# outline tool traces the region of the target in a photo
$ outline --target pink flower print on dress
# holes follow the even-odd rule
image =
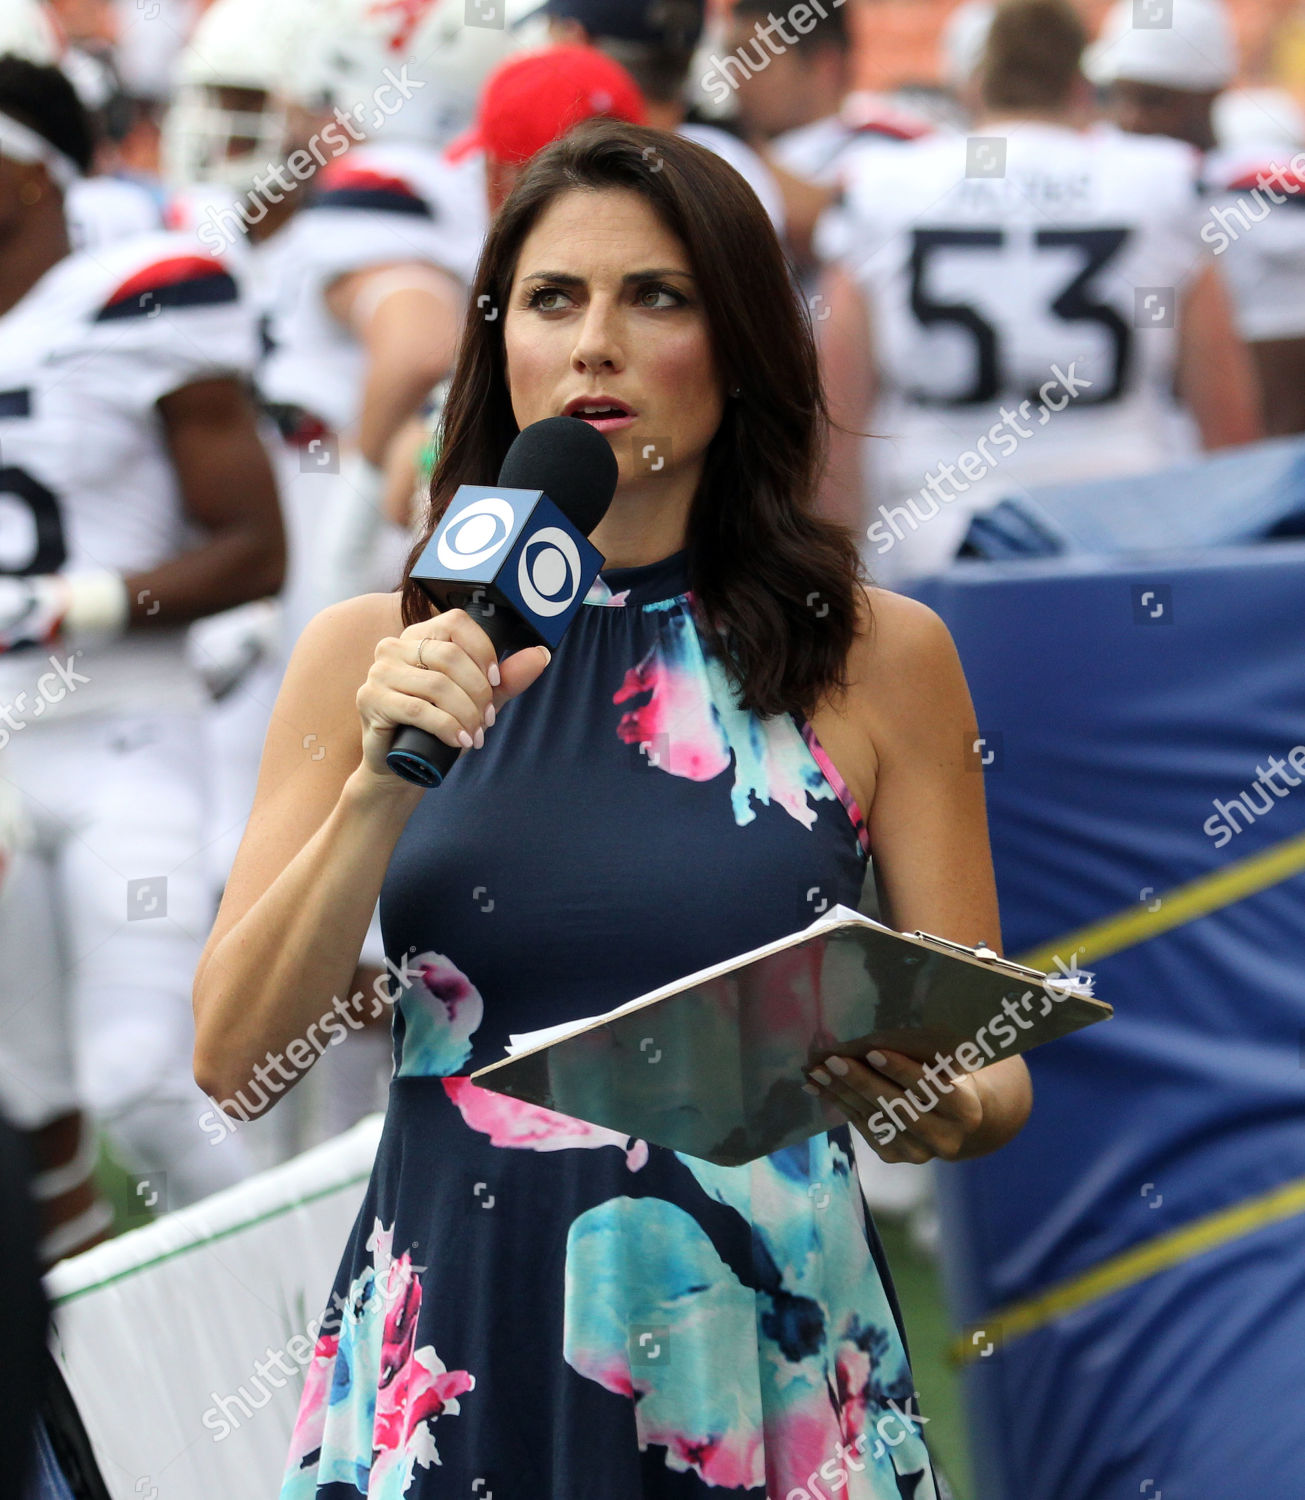
[[[460,1414],[458,1397],[475,1389],[475,1377],[467,1370],[447,1370],[432,1345],[416,1346],[423,1288],[408,1251],[396,1258],[392,1253],[393,1230],[376,1219],[366,1245],[373,1263],[363,1267],[343,1296],[334,1299],[333,1317],[339,1317],[339,1330],[319,1339],[309,1368],[280,1500],[308,1500],[321,1484],[349,1484],[372,1500],[401,1500],[411,1486],[416,1468],[441,1463],[432,1427],[438,1418]],[[360,1405],[357,1390],[369,1393]]]
[[[586,604],[617,607],[625,607],[628,600],[629,588],[613,593],[605,580],[599,574],[594,580],[583,601]]]
[[[646,1142],[479,1087],[463,1076],[444,1079],[445,1091],[471,1128],[488,1136],[493,1146],[545,1151],[568,1149],[590,1149],[609,1145],[618,1146],[626,1155],[628,1169],[638,1171],[648,1161],[648,1147]]]
[[[658,637],[638,665],[629,669],[612,702],[618,705],[646,693],[647,701],[625,711],[616,728],[624,743],[647,747],[649,764],[665,772],[698,781],[714,779],[733,764],[734,776],[730,794],[735,822],[742,827],[756,819],[755,803],[776,803],[809,830],[818,822],[814,802],[838,797],[793,719],[786,715],[765,718],[737,707],[735,694],[721,659],[706,654],[689,608],[681,606],[658,614]]]
[[[428,951],[413,959],[406,968],[418,977],[399,991],[397,1003],[403,1019],[402,1050],[398,1076],[448,1076],[464,1066],[472,1055],[471,1038],[482,1022],[484,1011],[483,998],[464,973],[443,954]]]

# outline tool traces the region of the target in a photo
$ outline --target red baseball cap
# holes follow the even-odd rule
[[[626,68],[590,46],[567,45],[523,52],[507,58],[488,78],[482,90],[474,126],[447,146],[446,157],[456,163],[478,147],[497,162],[522,163],[585,119],[603,116],[639,125],[647,121],[643,97]]]

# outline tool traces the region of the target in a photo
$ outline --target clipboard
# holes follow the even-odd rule
[[[1090,975],[1051,976],[1000,957],[982,945],[972,948],[923,932],[901,933],[840,904],[804,929],[670,983],[604,1014],[512,1039],[509,1056],[470,1074],[472,1083],[545,1108],[725,1166],[743,1165],[847,1122],[840,1110],[803,1091],[802,1068],[817,1065],[833,1052],[859,1055],[882,1046],[927,1064],[943,1056],[968,1072],[1108,1018],[1113,1008],[1092,996]]]

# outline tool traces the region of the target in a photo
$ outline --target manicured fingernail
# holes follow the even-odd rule
[[[823,1086],[827,1086],[831,1081],[829,1074],[821,1068],[811,1070],[810,1077]]]
[[[826,1067],[834,1074],[840,1077],[846,1075],[849,1069],[847,1061],[838,1055],[831,1055],[826,1060]]]
[[[486,727],[492,727],[495,722],[496,716],[496,709],[492,703],[486,707],[484,718]]]
[[[497,687],[501,685],[501,674],[497,662],[493,662],[490,666],[487,673],[488,679],[493,687]]]
[[[801,1086],[802,1090],[810,1095],[815,1096],[819,1096],[819,1090],[814,1086],[806,1081]]]
[[[866,1054],[866,1060],[872,1067],[881,1068],[885,1066],[887,1060],[884,1054],[878,1051],[872,1050]]]
[[[472,748],[474,743],[472,736],[464,729],[460,729],[458,733],[459,742],[466,748]]]
[[[539,647],[544,652],[545,662],[546,666],[551,660],[552,653],[548,648],[544,647]]]
[[[485,738],[483,727],[478,727],[475,733],[473,740],[474,747],[478,749],[483,747]]]

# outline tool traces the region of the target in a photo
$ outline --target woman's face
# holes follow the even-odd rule
[[[721,421],[724,396],[710,345],[708,324],[684,246],[661,222],[642,195],[625,189],[577,190],[558,195],[541,215],[520,249],[504,325],[507,376],[514,415],[520,429],[549,416],[571,415],[580,407],[603,407],[606,414],[583,418],[607,436],[619,461],[620,486],[644,479],[695,489],[707,447]]]

